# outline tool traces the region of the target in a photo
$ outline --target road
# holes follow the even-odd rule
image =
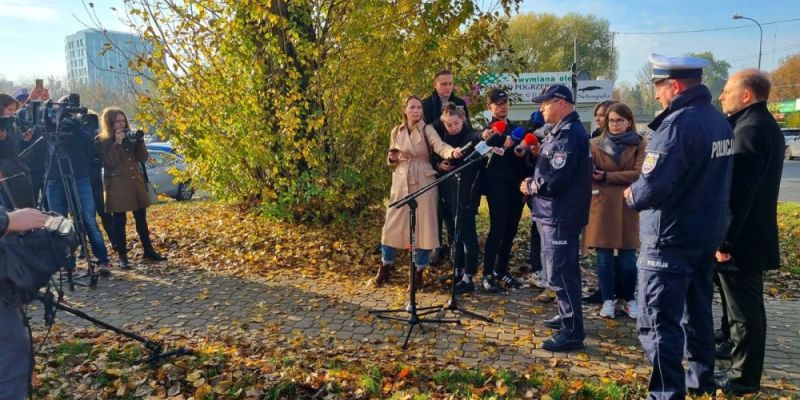
[[[800,202],[800,160],[796,159],[794,160],[785,160],[780,186],[779,201],[790,202]]]

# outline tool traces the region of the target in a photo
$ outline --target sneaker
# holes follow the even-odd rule
[[[100,264],[98,270],[99,275],[103,277],[107,277],[111,275],[111,272],[108,265],[106,264]]]
[[[535,271],[537,272],[533,272],[531,281],[534,286],[541,289],[546,289],[548,286],[547,280],[545,278],[544,280],[543,271]]]
[[[495,280],[493,276],[487,275],[488,276],[484,276],[482,283],[483,288],[486,292],[491,293],[496,293],[500,292],[500,289],[496,284]]]
[[[507,288],[518,288],[522,286],[520,281],[507,272],[505,272],[499,275],[495,275],[495,279],[503,282],[504,286]]]
[[[545,303],[550,303],[554,301],[556,296],[555,297],[555,293],[551,288],[547,288],[535,298],[538,302]]]
[[[474,292],[475,288],[473,283],[472,281],[466,282],[463,280],[459,280],[455,285],[453,289],[454,293],[457,294],[470,293]]]
[[[630,300],[632,301],[627,301],[624,306],[624,312],[631,318],[636,319],[638,315],[638,304],[636,300]]]
[[[604,301],[600,311],[599,314],[601,317],[613,319],[615,316],[615,302],[612,300],[607,300],[605,301]]]

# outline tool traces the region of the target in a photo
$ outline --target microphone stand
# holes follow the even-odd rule
[[[369,310],[368,314],[374,314],[377,318],[405,322],[409,327],[402,348],[406,349],[412,332],[416,325],[424,335],[423,323],[439,324],[448,323],[461,324],[459,319],[438,319],[420,318],[424,316],[442,311],[445,307],[439,306],[417,307],[416,302],[416,267],[414,263],[416,250],[416,220],[417,198],[434,187],[482,159],[482,157],[476,157],[470,160],[468,156],[464,164],[423,187],[388,205],[390,207],[398,209],[408,204],[409,209],[409,224],[410,228],[409,235],[411,247],[411,254],[409,264],[409,279],[411,286],[409,293],[409,302],[405,309],[387,309]],[[399,317],[391,315],[397,313],[408,313],[409,317]]]

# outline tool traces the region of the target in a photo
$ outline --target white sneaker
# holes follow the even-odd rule
[[[612,300],[606,300],[603,304],[599,313],[601,317],[613,319],[615,316],[615,302]]]
[[[636,319],[638,315],[638,304],[636,300],[632,300],[625,303],[624,312],[631,318]]]
[[[532,273],[532,284],[538,288],[545,289],[549,286],[548,285],[547,281],[544,279],[542,271],[537,271]]]

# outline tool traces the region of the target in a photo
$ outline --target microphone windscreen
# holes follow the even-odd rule
[[[495,122],[491,124],[491,128],[494,132],[502,134],[504,134],[507,126],[506,127],[506,123],[503,121],[495,121]]]
[[[524,138],[524,142],[529,146],[538,143],[538,139],[534,134],[530,133],[527,133]]]
[[[502,147],[505,142],[505,136],[503,135],[498,134],[494,134],[487,139],[486,142],[487,145],[493,147]]]
[[[525,130],[521,127],[517,127],[512,131],[511,136],[515,143],[517,143],[521,142],[524,138],[525,134]]]

